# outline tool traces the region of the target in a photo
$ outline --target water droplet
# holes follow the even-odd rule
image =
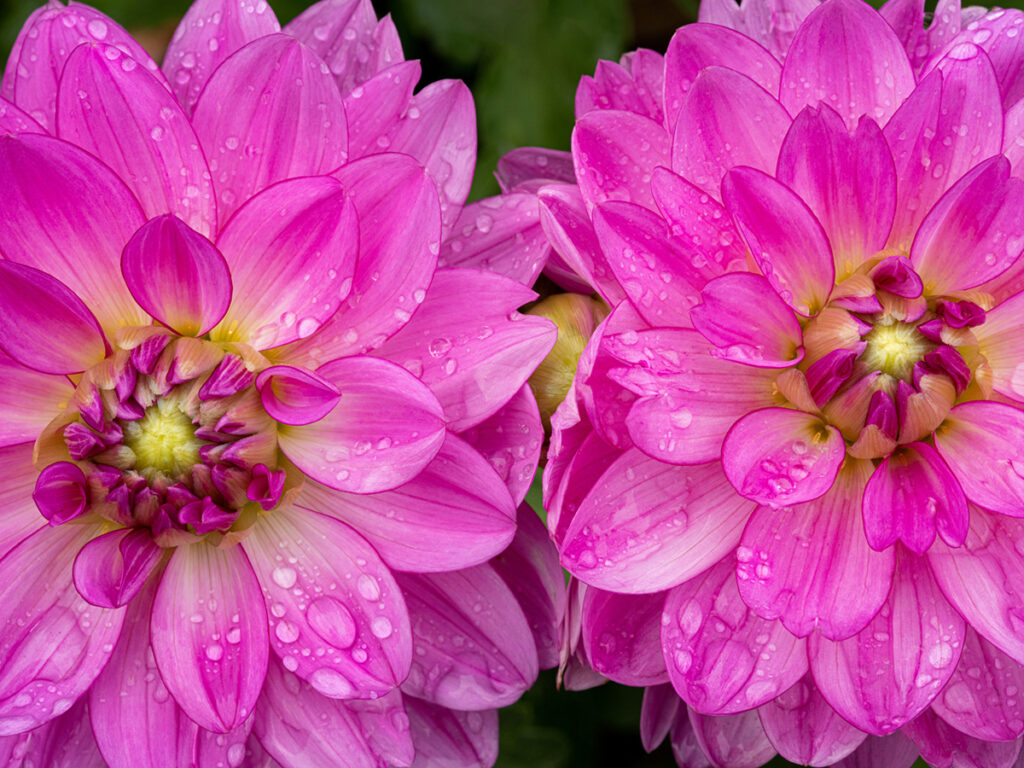
[[[300,632],[297,626],[293,622],[283,620],[278,622],[275,628],[275,634],[279,641],[287,644],[295,642],[298,639]]]
[[[245,757],[245,746],[241,743],[236,743],[227,749],[227,759],[229,764],[232,768],[236,768],[241,765]]]
[[[105,39],[108,33],[108,27],[102,20],[94,19],[87,24],[87,29],[90,35],[99,40]]]
[[[393,628],[390,620],[386,617],[381,616],[374,619],[371,624],[371,630],[374,635],[381,639],[386,639],[392,634]]]
[[[347,698],[353,693],[354,687],[340,672],[329,668],[322,668],[313,672],[309,679],[310,684],[320,693],[333,698]]]
[[[295,585],[297,578],[297,574],[295,570],[289,567],[277,567],[272,573],[272,579],[277,585],[284,589],[289,589]]]
[[[224,650],[222,646],[218,644],[212,644],[207,647],[205,653],[208,659],[215,662],[220,660],[223,656]]]
[[[283,666],[289,671],[293,672],[298,668],[298,663],[296,659],[292,656],[285,656],[282,660]]]
[[[373,602],[379,600],[381,594],[379,585],[373,577],[367,574],[362,574],[357,581],[357,588],[362,597],[367,600]]]
[[[319,636],[332,645],[338,648],[349,648],[355,640],[357,632],[355,622],[349,609],[334,597],[321,597],[312,601],[306,611],[306,618],[310,626]]]

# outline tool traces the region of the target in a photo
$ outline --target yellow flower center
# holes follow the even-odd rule
[[[122,423],[124,442],[135,454],[137,471],[145,477],[158,472],[172,478],[186,472],[199,461],[199,449],[204,443],[195,436],[195,427],[190,418],[168,399],[158,399],[156,403],[148,408],[142,418],[136,421],[126,421]]]
[[[901,322],[893,322],[888,325],[878,325],[864,338],[868,345],[862,359],[869,370],[878,370],[897,378],[908,379],[915,363],[921,359],[929,347],[926,340],[916,329],[914,325]]]

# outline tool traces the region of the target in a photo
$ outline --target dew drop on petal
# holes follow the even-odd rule
[[[368,574],[362,574],[357,581],[357,589],[364,599],[372,602],[380,599],[380,588],[376,580]]]
[[[272,578],[275,584],[284,589],[290,589],[296,583],[297,577],[296,571],[289,567],[278,567],[273,570],[272,574]]]
[[[374,635],[381,639],[387,639],[392,633],[393,629],[390,620],[386,617],[381,616],[374,619],[371,624],[371,630]]]
[[[334,597],[321,597],[312,601],[306,610],[306,618],[311,628],[321,637],[335,647],[340,648],[349,648],[355,640],[357,632],[355,622],[349,609]]]
[[[342,698],[350,696],[354,690],[352,684],[339,672],[330,668],[321,668],[312,673],[309,679],[310,684],[318,691],[327,696],[335,698]]]

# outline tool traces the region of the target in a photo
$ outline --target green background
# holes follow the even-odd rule
[[[592,74],[597,58],[617,60],[623,52],[642,46],[663,52],[675,28],[696,19],[697,1],[691,0],[375,0],[378,15],[391,13],[399,30],[407,59],[421,59],[425,71],[421,84],[448,77],[465,79],[474,93],[478,115],[479,161],[470,199],[498,193],[492,172],[499,156],[517,146],[543,146],[567,150],[572,127],[575,87],[581,75]],[[611,684],[584,692],[556,691],[554,671],[548,671],[520,702],[502,711],[499,768],[671,768],[676,765],[667,742],[649,756],[640,745],[638,726],[642,690]],[[188,4],[187,0],[93,0],[92,4],[127,27],[157,58]],[[35,0],[0,0],[0,52],[4,60],[24,19],[40,4]],[[299,0],[270,0],[283,25],[310,4]],[[771,768],[791,765],[779,757],[768,764]],[[1011,4],[1011,8],[1024,6],[1024,0]]]

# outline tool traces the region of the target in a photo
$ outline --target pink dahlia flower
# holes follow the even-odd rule
[[[637,686],[671,685],[690,711],[676,745],[694,736],[715,766],[760,765],[776,751],[801,764],[901,765],[906,748],[935,765],[1013,766],[1024,734],[1024,437],[1024,350],[1019,329],[1024,318],[1024,70],[1021,11],[961,12],[957,2],[942,4],[925,30],[921,3],[892,1],[877,12],[858,0],[736,6],[723,0],[702,5],[701,22],[678,30],[664,57],[646,50],[600,67],[579,86],[572,157],[576,182],[540,186],[541,225],[564,260],[614,307],[585,350],[568,399],[556,414],[545,486],[549,523],[566,567],[589,586],[580,610],[587,659],[607,677]]]
[[[360,0],[324,0],[281,31],[266,3],[201,0],[191,7],[170,44],[163,72],[117,23],[85,5],[51,3],[31,16],[17,40],[0,89],[0,411],[0,446],[6,471],[0,489],[0,756],[40,766],[315,765],[474,765],[493,761],[497,708],[515,700],[537,675],[539,649],[549,657],[560,594],[552,585],[550,554],[532,533],[497,561],[516,533],[515,516],[535,470],[544,432],[526,378],[555,341],[549,322],[515,313],[534,294],[503,276],[472,269],[438,269],[438,254],[469,188],[476,148],[472,102],[463,84],[446,80],[414,93],[419,64],[404,61],[393,25]]]

